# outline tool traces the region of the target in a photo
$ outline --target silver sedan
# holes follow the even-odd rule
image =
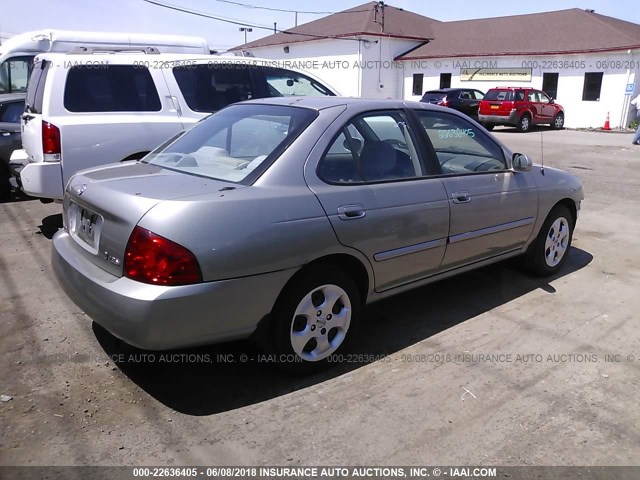
[[[583,193],[580,180],[567,172],[534,166],[526,155],[513,153],[478,124],[452,110],[424,104],[334,97],[257,100],[229,106],[156,149],[143,159],[81,172],[68,182],[64,203],[64,229],[54,237],[52,261],[57,277],[71,299],[103,327],[126,342],[145,349],[160,350],[246,338],[258,330],[265,333],[270,351],[291,362],[286,367],[299,370],[316,369],[344,350],[357,325],[363,305],[415,287],[518,255],[535,275],[555,274],[567,259]]]

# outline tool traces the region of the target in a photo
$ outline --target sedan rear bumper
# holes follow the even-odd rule
[[[52,259],[53,269],[59,282],[69,297],[96,322],[117,337],[134,346],[149,350],[163,350],[207,344],[249,337],[263,317],[270,312],[281,290],[297,269],[288,270],[236,279],[174,287],[148,285],[123,277],[116,277],[97,267],[78,251],[77,245],[67,232],[61,231],[53,238]]]

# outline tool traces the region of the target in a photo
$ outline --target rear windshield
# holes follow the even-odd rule
[[[238,183],[255,178],[273,162],[317,116],[317,112],[309,109],[285,106],[261,105],[236,105],[227,108],[206,118],[166,147],[161,147],[144,158],[143,162],[180,172],[226,181]]]
[[[501,90],[495,89],[493,90],[489,90],[484,97],[484,100],[511,101],[513,101],[514,96],[514,92],[511,90]]]
[[[423,102],[439,101],[445,98],[447,94],[444,92],[429,92],[425,93],[422,99]]]

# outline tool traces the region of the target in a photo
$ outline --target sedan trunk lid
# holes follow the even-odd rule
[[[224,188],[243,188],[236,184],[177,172],[157,166],[138,162],[128,162],[113,166],[80,172],[70,180],[65,194],[63,215],[65,228],[80,248],[78,250],[95,264],[113,275],[122,276],[125,251],[131,233],[142,217],[153,207],[164,200],[170,200],[217,191]]]

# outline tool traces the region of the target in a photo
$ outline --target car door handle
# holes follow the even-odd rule
[[[464,191],[466,192],[458,192],[452,193],[452,197],[453,203],[459,204],[464,203],[468,203],[470,202],[472,198],[469,192]]]
[[[357,219],[365,217],[366,213],[365,208],[361,205],[345,205],[347,206],[342,206],[338,208],[337,213],[338,217],[343,220],[350,220]]]
[[[167,96],[171,101],[175,110],[180,118],[182,115],[182,110],[180,104],[180,103],[177,97],[170,95],[172,96]]]

